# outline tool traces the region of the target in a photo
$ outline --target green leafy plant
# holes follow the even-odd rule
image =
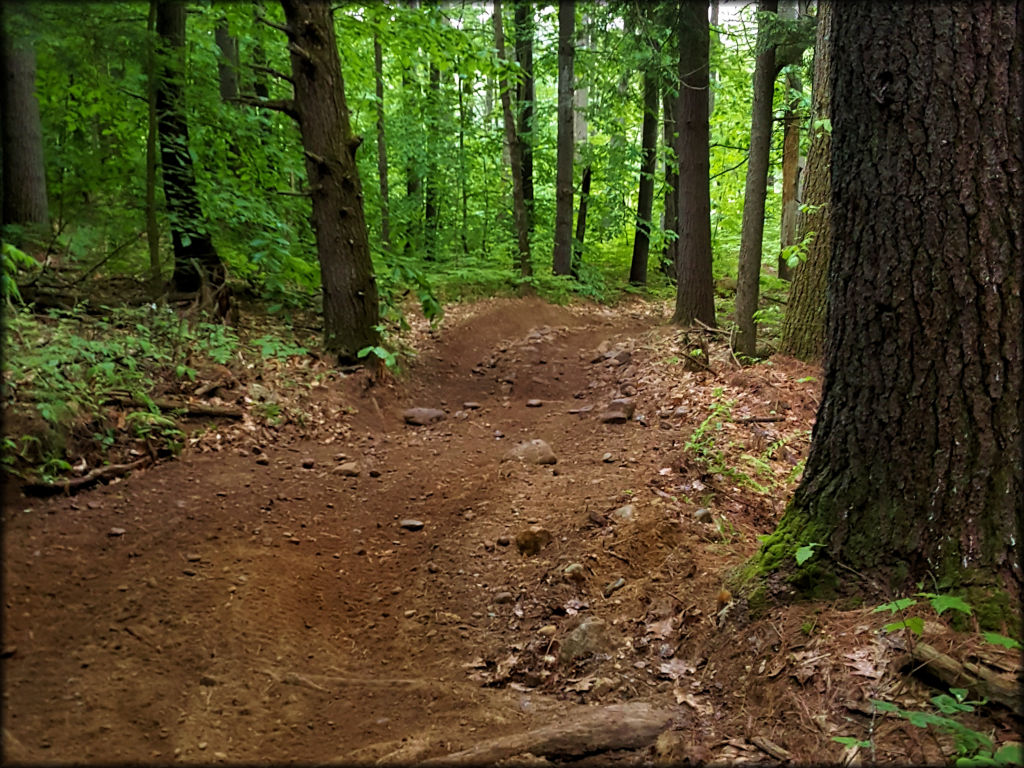
[[[798,548],[795,553],[795,558],[798,565],[801,565],[813,556],[815,549],[824,545],[818,543],[810,543],[806,545]]]

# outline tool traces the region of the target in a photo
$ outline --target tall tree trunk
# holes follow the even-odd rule
[[[156,96],[156,105],[164,195],[169,212],[174,256],[173,289],[183,293],[194,293],[210,289],[218,292],[226,280],[225,269],[215,249],[205,223],[196,188],[196,181],[189,148],[190,142],[184,102],[185,52],[185,8],[183,0],[160,0],[157,7],[156,30],[160,41],[158,86]],[[219,307],[223,313],[227,307]]]
[[[717,46],[719,41],[719,31],[718,33],[720,10],[720,0],[710,0],[710,25],[712,29],[710,32],[711,44]],[[719,74],[718,70],[712,70],[709,74],[709,86],[708,106],[709,118],[713,114],[715,106],[715,86],[719,80]]]
[[[629,278],[631,284],[646,285],[648,263],[656,163],[656,150],[658,127],[658,84],[654,62],[650,62],[643,76],[643,117],[641,135],[641,160],[635,235]]]
[[[679,44],[679,99],[677,155],[679,159],[678,208],[679,238],[677,252],[677,281],[676,304],[673,323],[690,326],[696,319],[710,326],[716,326],[715,316],[710,223],[709,154],[709,126],[708,113],[710,32],[707,17],[707,0],[681,0],[678,7],[677,33]]]
[[[573,128],[574,55],[575,41],[575,3],[571,0],[559,0],[558,11],[559,36],[558,53],[558,98],[556,176],[556,202],[553,263],[553,272],[557,275],[567,275],[571,273],[573,251],[572,244],[573,165],[574,155]]]
[[[523,191],[527,213],[529,229],[532,234],[534,223],[533,143],[535,87],[533,68],[533,45],[534,25],[532,0],[515,0],[514,19],[516,39],[515,45],[516,57],[522,72],[522,79],[517,82],[518,127],[517,134],[521,148]]]
[[[575,235],[573,243],[573,255],[570,273],[574,278],[579,278],[583,255],[583,249],[585,240],[587,220],[587,214],[591,184],[592,172],[591,166],[589,164],[583,168],[581,183],[581,188]]]
[[[237,38],[230,33],[226,16],[222,16],[217,19],[215,26],[215,41],[220,52],[217,63],[219,89],[221,100],[225,102],[231,102],[238,99],[240,93],[239,82],[239,72],[240,68],[239,47]]]
[[[465,139],[470,117],[467,113],[467,107],[466,102],[471,100],[472,93],[471,82],[468,77],[460,75],[459,92],[459,179],[461,198],[461,221],[460,236],[463,255],[468,256],[469,252],[469,247],[467,235],[468,229],[468,173],[466,165]]]
[[[405,251],[409,253],[422,247],[421,236],[422,229],[421,208],[422,175],[420,154],[417,150],[418,139],[411,139],[415,143],[407,151],[405,167],[406,179],[406,198],[404,207],[406,216]],[[407,108],[410,102],[421,103],[420,88],[413,68],[403,69],[402,78],[402,86]],[[417,7],[414,2],[410,7]]]
[[[737,331],[734,351],[750,357],[756,354],[756,329],[754,314],[758,306],[765,209],[767,177],[772,125],[772,107],[775,73],[775,46],[769,44],[767,24],[763,19],[759,23],[757,47],[761,52],[756,58],[754,78],[749,157],[746,176],[735,308]],[[759,0],[758,9],[760,13],[776,13],[778,0]]]
[[[526,277],[532,275],[532,264],[530,250],[528,215],[524,197],[521,147],[516,133],[515,118],[512,109],[510,87],[505,77],[501,77],[499,81],[500,97],[504,116],[505,136],[509,153],[513,188],[513,216],[517,238],[518,254],[518,265],[521,276]],[[500,0],[494,0],[493,23],[496,46],[500,63],[506,61],[506,54],[502,22],[502,9]]]
[[[383,69],[382,48],[378,33],[374,33],[374,60],[376,104],[376,124],[378,159],[378,175],[381,212],[381,241],[385,250],[390,250],[390,212],[385,124]]]
[[[669,88],[665,87],[662,97],[663,129],[663,142],[665,154],[665,189],[663,219],[663,230],[666,236],[664,248],[661,258],[661,269],[673,284],[677,281],[678,225],[678,159],[676,153],[676,113],[678,108],[677,101]]]
[[[834,3],[832,85],[832,187],[834,254],[829,266],[829,303],[823,391],[804,477],[776,533],[765,542],[755,566],[792,565],[792,550],[811,541],[823,545],[790,584],[824,594],[858,571],[893,590],[912,589],[921,579],[944,590],[977,585],[971,604],[988,614],[988,627],[1011,619],[1005,606],[1018,604],[1022,579],[1019,526],[1024,487],[1024,351],[1022,347],[1024,262],[1024,122],[1024,7],[1019,3],[946,3],[930,5],[925,14],[917,4]],[[983,588],[995,585],[1002,603],[980,600]],[[894,50],[914,50],[913,58],[893,58]]]
[[[281,0],[288,26],[295,102],[305,154],[322,281],[325,347],[343,363],[357,362],[359,350],[379,344],[379,304],[364,214],[362,189],[355,156],[362,139],[351,131],[338,49],[330,6],[317,0]]]
[[[800,170],[800,139],[802,119],[798,111],[802,84],[800,78],[791,73],[786,76],[787,91],[789,95],[783,120],[782,187],[782,206],[780,230],[780,252],[777,269],[780,279],[790,280],[792,276],[785,252],[797,242],[798,209],[799,203],[797,198]]]
[[[146,72],[147,80],[147,128],[146,151],[146,190],[145,215],[150,276],[149,274],[150,290],[154,297],[158,296],[162,288],[160,241],[156,204],[157,158],[157,111],[156,104],[158,84],[156,73],[156,21],[158,0],[150,0],[147,28],[148,35],[147,40]]]
[[[428,96],[426,100],[427,147],[424,197],[425,201],[424,216],[427,259],[432,260],[437,257],[438,231],[439,171],[437,157],[439,149],[438,135],[441,131],[440,98],[440,70],[433,62],[429,65],[428,84]]]
[[[831,115],[828,73],[831,55],[831,36],[832,0],[819,0],[812,91],[811,141],[804,178],[803,195],[806,211],[800,218],[799,241],[810,238],[805,260],[796,271],[790,290],[781,332],[780,352],[805,360],[816,361],[822,358],[824,344],[826,297],[826,279],[832,243],[830,220],[831,172],[830,167],[831,135],[824,125]]]
[[[36,58],[32,42],[21,34],[30,23],[22,3],[5,2],[0,9],[0,150],[2,154],[3,197],[2,206],[2,225],[44,226],[49,222],[42,132],[39,107],[35,91]]]

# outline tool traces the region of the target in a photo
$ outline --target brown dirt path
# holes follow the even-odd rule
[[[713,390],[733,387],[736,415],[757,416],[774,404],[786,417],[791,450],[776,470],[783,477],[802,453],[817,386],[793,383],[813,369],[800,365],[756,375],[719,362],[720,374],[664,374],[666,347],[675,337],[655,308],[640,303],[624,309],[557,308],[535,300],[495,300],[461,308],[422,352],[404,384],[360,387],[358,375],[322,394],[349,412],[332,437],[188,455],[77,497],[23,501],[4,510],[4,746],[7,759],[29,762],[413,762],[556,722],[587,704],[643,700],[672,713],[683,746],[659,748],[669,757],[743,756],[728,740],[760,732],[751,712],[769,713],[764,731],[807,760],[839,752],[824,729],[809,736],[795,725],[809,722],[791,694],[773,701],[767,686],[743,683],[757,657],[780,659],[779,627],[717,629],[715,598],[725,569],[741,562],[780,514],[783,500],[766,500],[687,464],[681,445],[705,417]],[[593,615],[607,622],[595,655],[559,659],[580,620]],[[500,461],[511,445],[534,437],[549,441],[559,462],[540,466]],[[613,396],[633,396],[636,420],[623,424],[602,424],[596,414]],[[514,538],[531,524],[547,528],[553,540],[535,556],[520,555]],[[443,407],[448,418],[424,428],[405,425],[399,414],[408,406]],[[729,424],[752,451],[781,434]],[[714,513],[729,524],[720,530],[692,519],[695,508],[712,500]],[[628,355],[592,362],[599,345]],[[358,477],[336,471],[345,462],[357,462]],[[582,565],[578,582],[563,573],[571,563]],[[609,514],[629,502],[631,519]],[[423,522],[422,531],[399,526],[409,518]],[[606,594],[606,586],[621,578],[624,586]]]

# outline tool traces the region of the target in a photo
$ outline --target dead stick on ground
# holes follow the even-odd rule
[[[485,734],[481,736],[481,743],[463,751],[422,761],[421,766],[451,766],[491,764],[527,751],[537,757],[550,756],[575,756],[624,749],[638,749],[648,746],[669,724],[673,716],[670,712],[653,709],[646,703],[628,703],[590,708],[557,724],[509,736],[490,738]]]
[[[999,703],[1015,712],[1019,716],[1024,715],[1024,702],[1016,684],[1008,681],[976,665],[968,663],[962,664],[955,659],[938,651],[933,647],[924,643],[917,643],[910,650],[911,657],[927,666],[928,670],[948,685],[966,687],[975,696],[982,696]]]
[[[148,456],[128,464],[116,464],[99,467],[80,477],[51,483],[36,482],[23,485],[24,492],[31,495],[51,495],[63,492],[72,493],[103,480],[122,476],[133,470],[152,463],[153,459]]]

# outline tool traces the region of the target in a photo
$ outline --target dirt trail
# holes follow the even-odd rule
[[[361,387],[357,376],[323,394],[348,410],[333,437],[257,446],[241,441],[217,452],[188,455],[77,497],[25,502],[4,511],[4,747],[8,759],[31,762],[411,762],[446,754],[570,718],[586,704],[643,700],[671,716],[681,740],[674,757],[706,758],[737,735],[751,735],[753,710],[767,710],[773,735],[789,720],[788,749],[812,759],[826,736],[810,737],[792,728],[798,705],[767,700],[767,685],[745,685],[751,654],[781,652],[776,628],[718,630],[715,599],[724,569],[740,563],[780,514],[782,502],[766,502],[688,466],[680,448],[708,412],[695,399],[731,382],[737,388],[736,414],[757,416],[756,407],[773,401],[795,432],[807,429],[814,407],[814,385],[791,385],[806,368],[779,373],[688,374],[688,390],[651,374],[673,334],[647,304],[619,310],[557,308],[532,300],[494,300],[463,310],[419,357],[404,385]],[[513,444],[535,438],[547,440],[559,460],[551,466],[501,460]],[[680,489],[715,502],[714,513],[729,521],[726,536],[692,517],[696,506],[677,501]],[[634,399],[637,414],[628,423],[603,424],[598,415],[608,402],[623,395]],[[409,406],[444,408],[448,417],[427,427],[404,424],[400,413]],[[537,555],[521,554],[515,537],[534,524],[552,535]],[[790,470],[800,454],[797,440],[779,473]],[[620,760],[636,761],[643,753],[623,751]],[[401,527],[407,519],[423,523],[418,531]]]

